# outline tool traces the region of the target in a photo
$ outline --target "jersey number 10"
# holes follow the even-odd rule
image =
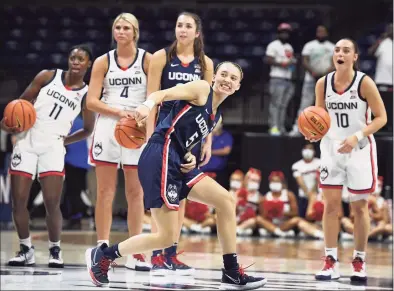
[[[348,114],[346,113],[335,113],[337,122],[337,126],[340,127],[345,128],[349,127],[349,121]]]

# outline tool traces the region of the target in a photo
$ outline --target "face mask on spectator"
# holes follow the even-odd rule
[[[252,190],[258,190],[260,186],[261,185],[257,182],[253,181],[249,181],[247,185],[248,190],[254,191]]]
[[[230,183],[230,188],[233,189],[240,189],[241,187],[241,183],[242,185],[241,181],[237,180],[231,180]]]
[[[278,192],[282,190],[282,184],[279,182],[271,182],[269,185],[270,190],[274,192]]]
[[[303,158],[308,160],[313,158],[314,156],[314,151],[311,149],[303,149],[302,152],[302,156]]]

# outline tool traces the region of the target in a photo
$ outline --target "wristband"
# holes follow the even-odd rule
[[[358,141],[359,141],[364,138],[364,135],[362,131],[361,130],[359,131],[354,134],[356,137]]]
[[[147,99],[146,101],[142,103],[144,105],[148,107],[150,111],[151,111],[154,106],[156,105],[154,101],[150,99]]]

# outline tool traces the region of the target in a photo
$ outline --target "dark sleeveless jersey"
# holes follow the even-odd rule
[[[197,106],[183,100],[176,101],[167,117],[158,124],[152,137],[152,140],[161,140],[165,142],[165,146],[172,142],[178,152],[182,156],[209,134],[215,127],[220,117],[220,112],[218,108],[216,115],[213,114],[212,107],[213,89],[211,88],[205,105],[201,106]]]
[[[201,66],[200,65],[197,57],[192,61],[188,64],[183,64],[176,54],[172,61],[167,58],[167,62],[162,72],[161,81],[161,90],[167,89],[175,86],[179,84],[184,84],[191,81],[196,80],[201,80],[202,76]],[[160,113],[158,122],[164,119],[164,117],[168,115],[175,101],[166,101],[161,105],[160,109]],[[168,48],[165,48],[166,54],[168,53]]]

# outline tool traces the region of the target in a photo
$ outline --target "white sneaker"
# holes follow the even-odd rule
[[[341,235],[341,240],[345,241],[354,240],[354,236],[351,234],[344,232],[342,232]]]
[[[125,265],[126,268],[138,271],[150,271],[151,267],[150,263],[146,261],[145,256],[142,254],[137,254],[135,255],[131,255],[127,256],[127,261]]]
[[[16,253],[16,256],[8,261],[8,265],[11,266],[31,266],[35,265],[34,247],[33,246],[29,248],[26,245],[20,244],[20,251]]]
[[[366,266],[365,261],[358,257],[357,257],[353,259],[352,264],[353,271],[351,276],[350,279],[352,281],[361,282],[359,281],[363,282],[367,281]]]
[[[261,228],[257,231],[259,231],[259,235],[262,237],[270,236],[269,235],[269,234],[267,230],[263,228]]]
[[[277,126],[274,126],[270,128],[269,133],[271,136],[281,136],[281,133]]]
[[[290,131],[288,135],[292,137],[296,137],[301,136],[301,134],[298,129],[298,127],[295,123],[295,126],[294,124],[291,133]]]
[[[318,280],[333,280],[338,279],[340,278],[339,269],[339,262],[335,260],[332,256],[327,256],[325,259],[325,263],[321,271],[320,271],[315,275],[315,279]]]
[[[62,252],[59,246],[55,246],[49,249],[49,256],[48,267],[53,268],[64,268],[64,263],[62,257]]]

